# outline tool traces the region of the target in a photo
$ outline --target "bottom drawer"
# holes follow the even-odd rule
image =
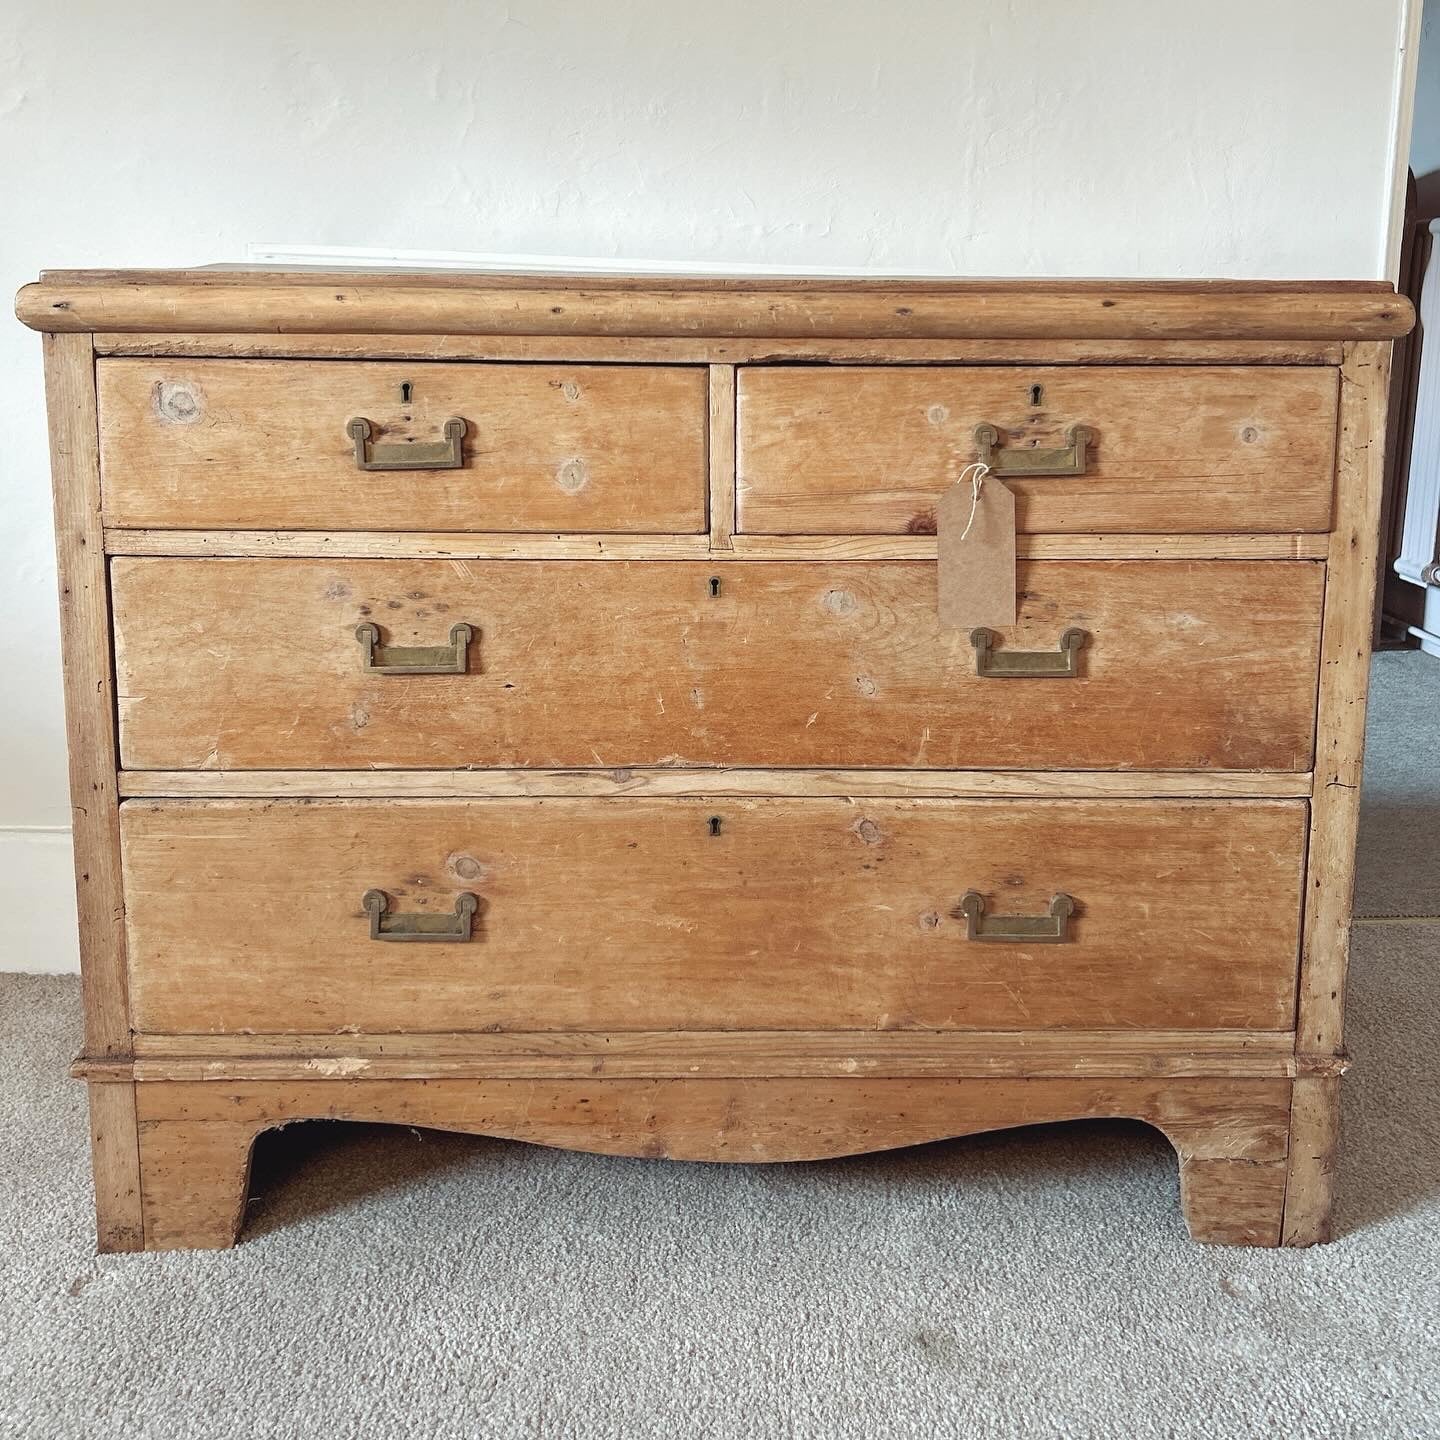
[[[151,1033],[517,1030],[1208,1028],[1289,1030],[1293,1023],[1306,804],[1302,801],[625,800],[129,801],[120,809],[134,1025]]]

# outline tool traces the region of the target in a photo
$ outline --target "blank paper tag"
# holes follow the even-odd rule
[[[1015,500],[1012,492],[991,473],[981,479],[978,498],[968,477],[949,487],[940,499],[937,513],[939,617],[942,628],[960,629],[1013,627],[1017,621]]]

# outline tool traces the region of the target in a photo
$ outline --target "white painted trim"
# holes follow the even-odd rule
[[[0,972],[51,974],[79,972],[73,852],[69,827],[55,826],[0,826],[0,911],[6,918],[0,934]]]
[[[1382,276],[1397,284],[1404,237],[1404,219],[1412,138],[1423,7],[1424,0],[1406,0],[1400,21],[1394,102],[1391,124],[1394,146],[1391,159],[1390,182],[1390,212],[1386,229],[1385,267]]]

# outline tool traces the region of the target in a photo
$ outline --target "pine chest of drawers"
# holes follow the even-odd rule
[[[219,271],[50,273],[20,294],[19,315],[46,334],[87,1034],[77,1071],[89,1084],[101,1248],[222,1246],[238,1234],[255,1135],[292,1119],[332,1117],[444,1127],[609,1153],[736,1161],[819,1159],[1039,1121],[1125,1115],[1156,1125],[1176,1146],[1185,1219],[1202,1241],[1301,1245],[1327,1236],[1389,344],[1411,324],[1408,304],[1380,286],[668,281]],[[939,623],[936,504],[980,455],[1015,496],[1017,624],[971,634]]]

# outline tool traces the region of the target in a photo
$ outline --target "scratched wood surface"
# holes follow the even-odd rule
[[[1101,281],[626,277],[437,272],[226,271],[52,271],[17,295],[16,314],[32,328],[51,331],[214,332],[628,336],[993,339],[1385,339],[1408,332],[1414,307],[1384,282]]]
[[[1179,1152],[1182,1208],[1197,1240],[1307,1245],[1330,1235],[1345,976],[1388,344],[1414,317],[1387,285],[791,281],[218,272],[53,272],[20,293],[17,312],[47,337],[80,879],[86,1030],[101,1248],[227,1245],[241,1224],[252,1139],[265,1127],[311,1116],[439,1126],[614,1153],[710,1160],[810,1159],[1080,1115],[1132,1115],[1163,1128]],[[1089,634],[1075,680],[1003,683],[977,677],[968,638],[935,625],[933,507],[985,421],[1009,450],[1058,446],[1075,423],[1093,430],[1084,477],[1018,479],[1021,618],[1000,647],[1051,651],[1072,625]],[[363,414],[383,445],[434,441],[451,415],[468,422],[463,470],[375,474],[357,469],[345,422]],[[365,676],[353,630],[363,618],[395,645],[438,646],[462,619],[477,629],[464,676]],[[448,912],[461,890],[478,896],[474,940],[412,947],[371,940],[360,896],[375,887],[403,914]],[[974,887],[996,914],[1039,915],[1059,890],[1077,902],[1065,945],[970,942],[957,901]]]
[[[1311,562],[1022,562],[1020,624],[1002,633],[1001,648],[1054,652],[1069,626],[1090,634],[1075,679],[998,680],[978,675],[969,633],[939,628],[933,565],[756,563],[716,570],[696,563],[182,560],[116,559],[112,565],[122,759],[128,769],[304,769],[384,767],[681,765],[971,768],[1308,770],[1312,744],[1322,569]],[[474,626],[468,675],[366,675],[355,625],[373,621],[393,645],[442,645],[456,621]]]
[[[1193,1239],[1210,1243],[1277,1245],[1284,1189],[1289,1083],[1263,1080],[743,1080],[671,1078],[661,1080],[371,1081],[230,1084],[158,1082],[140,1086],[146,1248],[223,1248],[234,1243],[241,1229],[253,1141],[266,1128],[302,1118],[330,1118],[439,1127],[603,1153],[675,1159],[750,1163],[824,1159],[1020,1125],[1093,1117],[1139,1118],[1161,1130],[1179,1154],[1182,1208]]]
[[[707,375],[703,368],[419,363],[108,359],[97,363],[104,514],[107,525],[388,530],[697,532],[705,530]],[[355,416],[369,419],[377,445],[437,442],[451,417],[466,421],[463,468],[368,473],[358,469],[346,423]],[[410,402],[401,401],[403,384],[412,385]]]
[[[160,1032],[513,1029],[517,1030],[1195,1028],[1291,1029],[1306,805],[1297,801],[791,801],[126,801],[121,810],[133,1007],[138,1030]],[[371,940],[362,895],[379,888],[395,912],[451,913],[461,892],[479,897],[471,941],[414,946]],[[959,899],[973,888],[996,915],[1044,915],[1057,891],[1076,903],[1069,944],[969,942]]]
[[[1072,368],[1037,366],[989,369],[808,367],[742,369],[739,374],[737,445],[739,531],[754,533],[934,533],[937,497],[978,454],[973,430],[983,422],[998,429],[1002,452],[1065,446],[1068,427],[1081,424],[1093,430],[1084,476],[1005,479],[1016,496],[1016,525],[1022,532],[1090,532],[1321,531],[1329,528],[1337,403],[1335,370],[1310,368]]]

